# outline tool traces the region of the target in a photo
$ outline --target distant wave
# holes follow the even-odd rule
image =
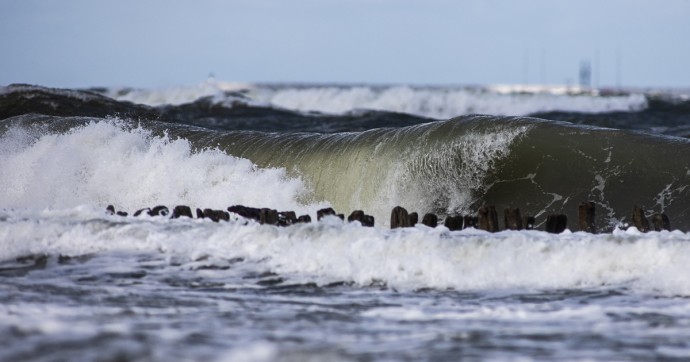
[[[28,113],[64,116],[119,117],[181,123],[219,130],[254,130],[272,132],[317,132],[324,133],[362,131],[383,127],[404,127],[433,121],[445,113],[450,118],[471,113],[523,115],[595,126],[637,130],[685,137],[690,135],[690,100],[683,94],[656,93],[619,95],[569,94],[562,89],[506,89],[500,88],[488,90],[453,88],[366,87],[268,86],[216,83],[204,83],[203,86],[157,90],[111,89],[69,90],[26,85],[12,85],[0,88],[0,119]],[[308,111],[311,103],[327,111],[336,109],[341,113]],[[295,103],[290,105],[287,99],[293,99]]]

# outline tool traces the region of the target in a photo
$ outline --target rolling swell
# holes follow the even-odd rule
[[[394,129],[379,129],[356,133],[318,134],[285,134],[250,132],[233,132],[213,134],[197,131],[183,135],[202,147],[218,147],[233,155],[246,158],[262,167],[283,167],[306,180],[313,191],[312,200],[327,200],[340,210],[347,211],[361,208],[372,211],[379,220],[386,220],[391,206],[400,205],[416,211],[444,214],[473,212],[481,203],[495,204],[499,210],[509,206],[521,207],[524,213],[544,217],[547,213],[564,212],[569,216],[571,229],[575,228],[577,204],[590,199],[598,205],[597,224],[600,230],[610,230],[618,224],[628,222],[633,205],[644,206],[650,212],[664,212],[671,216],[673,227],[687,229],[690,215],[690,161],[677,157],[690,152],[690,142],[684,139],[650,135],[627,131],[581,126],[532,118],[465,116],[450,120]]]

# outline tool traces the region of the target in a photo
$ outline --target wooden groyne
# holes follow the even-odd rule
[[[294,211],[279,211],[268,208],[256,208],[239,205],[230,206],[225,210],[197,208],[195,214],[187,205],[176,205],[171,212],[166,206],[161,205],[150,208],[143,208],[132,213],[135,218],[143,215],[154,216],[168,216],[172,219],[183,217],[202,219],[209,219],[215,222],[229,221],[232,213],[246,219],[252,219],[262,224],[282,226],[313,222],[309,215],[297,216]],[[474,215],[447,215],[442,224],[451,231],[474,228],[492,232],[502,231],[496,207],[492,205],[482,205]],[[671,230],[670,220],[666,214],[656,213],[651,216],[652,223],[646,218],[644,209],[635,205],[632,210],[630,226],[635,226],[640,232]],[[533,230],[536,224],[536,217],[529,215],[523,216],[519,208],[508,207],[503,210],[503,230]],[[391,210],[390,229],[413,227],[420,222],[418,212],[410,212],[399,205]],[[578,207],[578,231],[597,233],[595,222],[595,202],[581,202]],[[545,232],[560,233],[568,228],[568,217],[564,214],[547,214],[543,223]],[[375,223],[375,218],[361,210],[354,210],[347,218],[347,222],[359,222],[362,226],[373,227]],[[439,225],[439,217],[432,213],[427,213],[422,217],[421,224],[434,228]],[[329,215],[345,220],[344,214],[339,214],[332,208],[325,208],[317,211],[317,221]],[[129,212],[117,211],[112,205],[107,205],[106,212],[113,215],[128,216]]]

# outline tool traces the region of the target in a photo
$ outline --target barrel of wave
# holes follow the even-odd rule
[[[255,132],[228,133],[213,141],[230,154],[249,159],[261,167],[283,167],[292,176],[297,176],[306,181],[311,192],[303,196],[302,202],[329,201],[338,210],[369,210],[377,220],[388,220],[391,207],[399,205],[424,213],[432,212],[444,215],[452,212],[469,211],[478,203],[485,185],[485,179],[497,162],[509,154],[511,144],[529,129],[533,122],[505,118],[499,122],[488,116],[471,116],[448,121],[436,122],[396,129],[379,129],[358,133],[318,134],[270,134]]]

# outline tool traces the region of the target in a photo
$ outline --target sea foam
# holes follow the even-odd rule
[[[225,208],[233,204],[242,204],[303,212],[313,211],[318,205],[306,206],[296,200],[309,189],[299,178],[286,176],[285,170],[277,168],[258,168],[248,160],[230,156],[213,148],[194,152],[188,140],[153,135],[150,131],[125,125],[116,119],[90,123],[61,134],[32,135],[28,131],[16,128],[11,129],[0,137],[0,183],[4,186],[0,192],[0,205],[7,208],[67,208],[79,205],[100,205],[114,204],[118,209],[130,210],[162,204],[167,205],[185,204],[195,207]]]

